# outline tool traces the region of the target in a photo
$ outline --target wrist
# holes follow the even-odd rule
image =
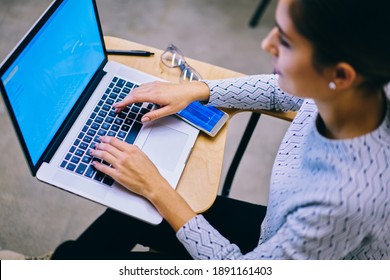
[[[152,192],[146,198],[154,205],[161,215],[171,226],[176,232],[185,224],[191,219],[196,216],[196,214],[182,197],[164,180],[164,184],[162,184]]]
[[[194,96],[193,101],[198,101],[207,103],[209,99],[210,95],[210,90],[208,86],[205,82],[201,81],[200,81],[191,82],[195,85]]]

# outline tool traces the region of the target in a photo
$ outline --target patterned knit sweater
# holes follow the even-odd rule
[[[258,75],[243,78],[211,81],[206,81],[211,91],[209,105],[247,109],[299,110],[294,120],[285,135],[274,163],[271,179],[267,213],[261,227],[261,236],[257,247],[245,255],[241,253],[237,245],[231,243],[209,224],[202,215],[198,215],[185,224],[177,233],[178,238],[195,259],[390,259],[390,105],[388,101],[387,114],[383,122],[375,131],[356,138],[341,140],[331,140],[322,136],[316,128],[317,108],[312,100],[303,100],[284,93],[277,85],[277,75]]]

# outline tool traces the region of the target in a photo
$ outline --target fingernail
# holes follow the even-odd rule
[[[151,121],[150,120],[150,118],[148,117],[145,117],[141,118],[141,120],[142,124],[143,123]]]

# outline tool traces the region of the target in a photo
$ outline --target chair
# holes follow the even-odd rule
[[[226,197],[229,196],[230,190],[237,170],[243,155],[259,120],[262,113],[253,112],[249,120],[246,128],[237,149],[227,173],[224,184],[222,188],[221,195]],[[251,27],[256,27],[261,18],[265,11],[271,0],[261,0],[255,12],[250,20],[249,25]]]
[[[231,164],[229,168],[221,191],[221,195],[227,197],[229,196],[230,190],[237,170],[241,160],[250,140],[253,133],[260,118],[262,113],[283,120],[291,122],[294,118],[297,112],[289,112],[285,113],[270,111],[255,111],[257,112],[252,112],[249,120],[242,137],[235,153]]]
[[[261,0],[254,14],[253,14],[251,19],[249,23],[249,26],[253,28],[257,26],[260,19],[265,11],[265,10],[271,1],[272,0]]]
[[[228,197],[230,192],[231,186],[233,182],[235,175],[241,160],[249,142],[258,122],[260,118],[261,114],[253,112],[252,113],[242,137],[227,173],[221,193],[222,196]]]

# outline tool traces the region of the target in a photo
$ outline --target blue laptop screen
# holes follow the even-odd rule
[[[33,164],[37,163],[52,139],[89,82],[105,58],[96,16],[92,0],[65,0],[15,60],[2,77],[2,81],[11,106],[14,112]]]

